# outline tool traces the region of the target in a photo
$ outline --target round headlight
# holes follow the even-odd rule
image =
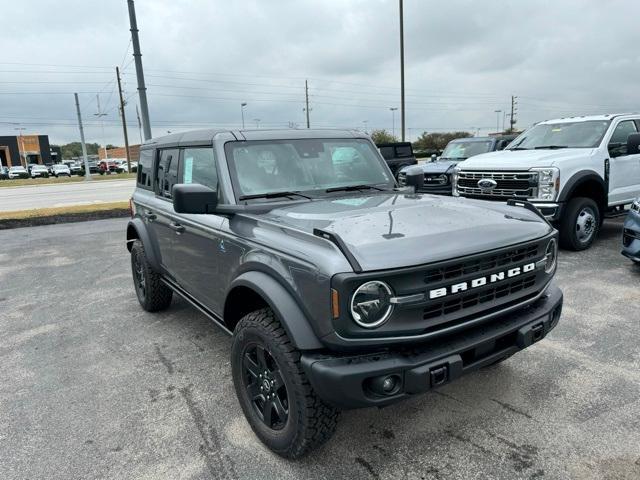
[[[391,288],[387,284],[380,281],[370,281],[361,285],[355,292],[352,297],[350,307],[351,315],[354,321],[359,325],[365,328],[374,328],[379,326],[385,322],[391,314],[393,307],[390,301],[392,294]]]
[[[544,260],[545,260],[545,272],[548,274],[552,273],[556,266],[557,258],[557,253],[558,249],[556,240],[553,238],[549,240],[546,248]]]

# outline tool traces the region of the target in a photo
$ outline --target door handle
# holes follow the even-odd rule
[[[171,222],[170,224],[169,222],[169,228],[170,228],[177,233],[175,234],[180,234],[184,232],[185,231],[185,227],[175,222]]]
[[[157,219],[157,215],[155,214],[151,211],[148,210],[143,213],[144,217],[149,221],[153,221]]]

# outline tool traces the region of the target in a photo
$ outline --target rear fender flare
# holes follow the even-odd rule
[[[148,228],[140,217],[135,217],[128,222],[127,229],[127,248],[130,252],[131,250],[134,239],[139,239],[143,244],[145,252],[145,256],[154,270],[160,271],[160,258],[158,252],[158,246],[149,233]]]

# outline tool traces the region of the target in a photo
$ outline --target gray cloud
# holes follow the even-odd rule
[[[136,1],[154,135],[207,125],[239,127],[241,101],[247,101],[246,124],[285,127],[290,121],[303,125],[304,78],[309,78],[313,126],[362,127],[391,129],[392,117],[388,108],[399,104],[398,18],[396,0],[358,0],[198,1],[140,0]],[[518,126],[525,126],[541,119],[567,115],[636,110],[638,95],[635,80],[640,73],[635,19],[640,12],[640,3],[623,1],[566,0],[527,2],[405,0],[407,123],[412,138],[423,130],[480,128],[485,132],[495,129],[497,109],[508,111],[510,95],[519,95]],[[49,134],[54,143],[78,139],[72,92],[79,91],[90,141],[122,144],[114,89],[115,65],[127,66],[123,75],[131,139],[139,138],[135,118],[136,90],[130,51],[126,1],[62,0],[55,2],[3,0],[1,8],[7,21],[0,32],[3,51],[0,76],[0,134],[11,134],[17,122],[34,132]],[[105,112],[105,135],[94,115],[98,90]]]

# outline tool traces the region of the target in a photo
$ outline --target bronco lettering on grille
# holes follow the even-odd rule
[[[484,285],[493,283],[504,280],[506,278],[512,278],[522,274],[536,270],[536,263],[529,263],[520,267],[515,267],[505,271],[494,273],[490,275],[474,279],[468,282],[462,282],[451,285],[447,287],[436,288],[429,291],[429,299],[441,298],[453,294],[466,291],[466,290],[480,287]]]

